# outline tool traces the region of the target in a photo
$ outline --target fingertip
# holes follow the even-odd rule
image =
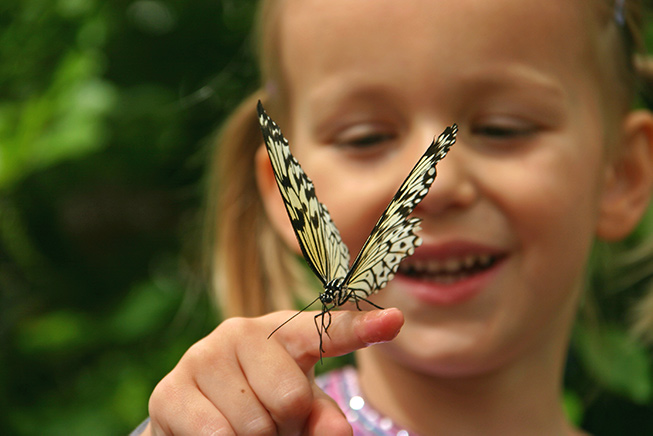
[[[394,308],[377,309],[365,312],[365,313],[363,318],[369,321],[383,319],[387,322],[397,322],[403,324],[404,319],[403,314],[400,309],[392,307]]]
[[[404,322],[403,312],[396,308],[387,308],[389,309],[371,311],[366,313],[357,320],[358,322],[355,327],[362,342],[369,345],[391,341],[398,335]]]

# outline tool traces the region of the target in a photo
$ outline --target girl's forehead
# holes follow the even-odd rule
[[[392,33],[393,28],[402,27],[409,22],[414,33],[422,33],[428,30],[437,30],[441,27],[458,27],[461,33],[493,31],[498,25],[503,32],[528,28],[535,31],[531,26],[543,25],[552,30],[551,25],[558,29],[564,29],[568,23],[573,27],[580,25],[584,16],[596,10],[600,0],[549,0],[545,2],[538,0],[439,0],[435,2],[428,0],[285,0],[284,5],[284,15],[292,21],[296,21],[310,27],[315,33],[330,34],[330,30],[353,31],[359,33]],[[595,12],[592,16],[599,17]]]
[[[543,68],[565,70],[596,57],[591,41],[592,23],[587,1],[550,0],[545,2],[533,0],[440,0],[436,2],[428,0],[287,0],[282,16],[280,41],[283,69],[291,86],[312,79],[322,81],[325,75],[345,69],[374,72],[395,70],[397,74],[411,74],[426,70],[427,65],[438,64],[438,68],[474,68],[484,62],[493,63],[517,59]],[[580,71],[588,71],[586,62]]]

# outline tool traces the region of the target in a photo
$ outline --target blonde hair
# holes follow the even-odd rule
[[[218,302],[224,316],[256,316],[275,310],[292,307],[293,296],[298,293],[298,284],[303,283],[304,274],[295,256],[280,238],[268,220],[258,191],[254,168],[255,155],[261,143],[261,135],[255,110],[257,99],[265,100],[264,92],[257,91],[244,100],[227,120],[218,138],[219,146],[214,154],[210,168],[209,206],[207,217],[207,250],[209,255],[213,288]]]
[[[262,142],[256,114],[256,101],[260,99],[276,117],[283,117],[287,89],[278,63],[280,48],[278,43],[280,18],[285,0],[261,0],[254,34],[258,43],[258,59],[261,76],[261,87],[242,102],[226,121],[220,133],[210,169],[209,212],[207,216],[207,241],[213,287],[224,316],[255,316],[283,308],[290,308],[299,300],[306,301],[310,288],[307,270],[276,233],[268,219],[258,192],[254,167],[255,154]],[[631,101],[635,93],[636,66],[633,55],[641,48],[642,5],[640,0],[617,1],[602,0],[605,24],[618,36],[615,52],[619,59],[619,72],[626,100]],[[637,327],[641,331],[648,331],[653,325],[653,292],[639,307]],[[649,80],[653,77],[653,68],[643,69],[650,73]],[[645,65],[641,60],[637,66]]]
[[[284,308],[291,308],[298,299],[306,300],[310,286],[306,271],[296,256],[280,238],[269,222],[259,195],[254,168],[255,154],[263,142],[256,112],[256,103],[260,99],[272,113],[283,106],[283,86],[278,69],[277,23],[283,0],[260,1],[255,31],[261,82],[267,84],[267,89],[263,86],[244,99],[225,122],[219,134],[210,167],[210,174],[206,223],[205,249],[215,298],[224,316],[256,316]]]

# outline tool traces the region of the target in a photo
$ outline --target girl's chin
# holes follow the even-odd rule
[[[494,357],[482,351],[486,348],[479,345],[474,339],[467,344],[459,338],[446,343],[434,343],[435,341],[425,341],[415,338],[413,334],[406,329],[394,341],[372,347],[377,354],[376,358],[391,359],[403,367],[410,368],[419,373],[434,377],[457,378],[481,376],[495,370],[501,364],[499,355]]]

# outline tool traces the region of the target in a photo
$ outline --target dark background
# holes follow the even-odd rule
[[[147,416],[147,400],[155,384],[173,367],[186,349],[220,322],[208,296],[197,248],[200,244],[205,171],[215,131],[224,117],[257,82],[248,33],[254,10],[253,0],[3,0],[0,4],[0,435],[114,435],[127,433]],[[582,317],[576,329],[566,375],[565,407],[572,418],[597,435],[653,434],[652,369],[650,349],[632,340],[625,331],[628,305],[642,294],[649,274],[615,291],[608,272],[602,271],[589,279],[596,289],[596,310]],[[648,235],[653,219],[648,219],[624,246],[634,245]],[[607,247],[598,247],[592,264],[599,265],[614,254]]]

